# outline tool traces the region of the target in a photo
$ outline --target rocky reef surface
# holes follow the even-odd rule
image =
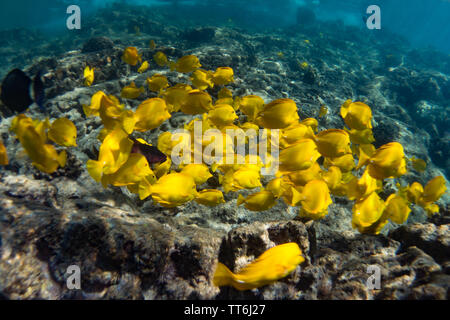
[[[401,142],[408,157],[416,156],[427,161],[428,165],[424,174],[411,170],[399,180],[405,184],[417,181],[424,184],[433,177],[450,173],[450,137],[448,126],[450,95],[450,59],[444,55],[412,49],[402,40],[388,34],[373,36],[370,32],[338,23],[318,23],[264,31],[248,31],[235,26],[185,27],[164,23],[164,16],[131,6],[100,12],[71,38],[42,41],[42,35],[16,31],[36,46],[34,53],[40,58],[28,57],[30,48],[21,46],[11,37],[8,49],[0,49],[1,76],[22,57],[29,75],[43,69],[47,99],[46,106],[50,120],[65,116],[75,123],[78,133],[78,147],[69,149],[68,164],[51,175],[38,172],[24,154],[19,143],[9,131],[12,117],[3,117],[0,123],[0,133],[11,163],[0,170],[0,298],[11,299],[448,299],[450,279],[450,206],[448,193],[439,200],[440,212],[429,219],[422,209],[413,205],[408,222],[401,226],[389,223],[379,236],[363,235],[351,228],[352,203],[336,196],[327,216],[319,221],[305,223],[296,218],[297,212],[280,201],[274,208],[263,212],[252,212],[236,205],[237,193],[225,194],[226,203],[213,208],[204,207],[194,202],[172,209],[162,208],[149,201],[141,201],[121,187],[105,189],[88,175],[85,164],[87,160],[95,158],[100,143],[96,138],[101,129],[100,118],[85,118],[81,104],[89,104],[91,95],[100,90],[120,97],[120,89],[134,80],[138,86],[145,85],[145,79],[155,73],[165,74],[171,84],[189,81],[189,77],[152,64],[147,73],[141,74],[120,60],[124,48],[131,45],[138,47],[145,60],[151,61],[155,51],[162,51],[172,60],[191,53],[197,55],[205,70],[227,65],[235,70],[235,82],[229,86],[234,95],[258,94],[266,101],[287,97],[297,102],[300,118],[317,116],[320,106],[326,103],[330,112],[319,121],[319,129],[344,127],[338,110],[346,99],[365,101],[373,109],[376,146],[392,141]],[[218,260],[232,269],[241,267],[272,246],[290,241],[298,243],[306,259],[294,273],[274,284],[250,291],[241,292],[229,287],[217,288],[211,282]],[[176,113],[159,128],[139,135],[153,144],[161,132],[174,130],[191,120],[192,116]],[[67,267],[77,264],[81,270],[81,290],[67,289]],[[371,290],[366,284],[370,275],[366,267],[374,265],[381,269],[381,288]],[[82,73],[86,64],[96,68],[95,81],[91,87],[83,86]],[[136,100],[122,100],[134,109],[144,100],[157,95],[148,92]],[[45,117],[34,105],[26,113],[33,118]],[[149,49],[149,40],[156,41],[157,49]],[[390,183],[384,187],[394,189],[396,184]],[[217,88],[210,94],[217,98]]]

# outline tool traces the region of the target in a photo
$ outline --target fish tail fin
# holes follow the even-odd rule
[[[216,269],[213,279],[213,284],[218,287],[223,286],[230,286],[232,283],[234,274],[223,264],[219,262]]]
[[[167,63],[170,68],[171,71],[174,71],[175,69],[175,62],[171,61],[168,61]]]
[[[92,160],[88,160],[86,164],[88,173],[90,174],[93,179],[97,182],[100,182],[102,176],[103,170],[103,165],[98,161]]]
[[[38,71],[36,75],[33,80],[33,89],[34,99],[36,103],[39,107],[42,112],[46,112],[44,105],[45,99],[44,85],[41,78],[41,71]]]
[[[245,202],[245,198],[240,194],[238,196],[237,202],[237,206],[239,206],[243,203]]]
[[[63,152],[60,152],[57,158],[57,160],[59,164],[61,167],[65,167],[67,159],[67,154],[65,150],[61,151]]]

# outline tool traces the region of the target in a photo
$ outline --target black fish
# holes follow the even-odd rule
[[[141,143],[135,139],[131,138],[132,139],[134,143],[132,148],[131,153],[137,153],[143,155],[147,160],[149,164],[160,163],[165,162],[167,158],[167,156],[163,153],[156,147],[155,146],[151,146]]]
[[[8,73],[8,74],[3,81],[1,87],[1,93],[0,97],[5,106],[12,112],[22,113],[35,101],[43,112],[45,110],[43,106],[45,99],[44,90],[44,86],[41,79],[41,72],[37,73],[33,80],[22,71],[19,69],[15,69]],[[33,95],[30,94],[30,89],[32,89]]]

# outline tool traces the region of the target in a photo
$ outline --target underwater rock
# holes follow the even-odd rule
[[[402,242],[406,246],[417,246],[433,257],[437,262],[442,263],[450,260],[450,256],[448,254],[450,251],[450,226],[449,224],[437,226],[431,223],[426,223],[424,224],[416,224],[401,226],[390,233],[392,238]]]
[[[296,15],[296,21],[297,25],[302,26],[308,26],[314,24],[316,21],[316,17],[314,11],[306,6],[300,6],[297,8]]]
[[[209,27],[200,27],[202,28],[197,28],[190,30],[187,31],[181,34],[181,38],[191,42],[200,43],[206,43],[211,41],[214,37],[216,32],[215,28]]]
[[[111,49],[114,47],[114,43],[109,38],[105,37],[96,37],[89,39],[83,46],[81,52],[84,53],[95,52],[104,50]]]

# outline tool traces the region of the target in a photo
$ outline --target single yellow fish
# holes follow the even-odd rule
[[[248,117],[248,121],[250,122],[254,122],[258,114],[263,110],[265,102],[264,101],[261,97],[254,95],[249,95],[243,97],[239,99],[239,110],[240,110]]]
[[[168,60],[167,57],[163,52],[159,51],[153,55],[153,58],[155,62],[158,66],[162,67],[168,64]]]
[[[93,84],[94,80],[94,68],[89,68],[91,67],[87,66],[86,67],[84,70],[84,83],[86,86],[90,86]]]
[[[7,153],[6,147],[4,145],[2,141],[0,141],[0,164],[1,166],[5,166],[9,164]]]
[[[50,128],[48,134],[49,139],[61,146],[70,147],[76,147],[77,130],[73,122],[66,118],[61,118],[56,120],[52,123]]]
[[[151,78],[147,78],[147,83],[150,90],[154,92],[160,92],[164,89],[168,87],[169,85],[167,78],[163,75],[159,74],[154,74]]]
[[[384,213],[388,219],[395,223],[399,224],[403,224],[407,219],[411,210],[407,200],[397,194],[391,194],[387,199],[385,203],[386,207]]]
[[[205,183],[208,179],[212,177],[212,175],[209,170],[209,167],[204,164],[187,164],[180,172],[190,176],[194,179],[196,185],[201,185]]]
[[[320,156],[316,145],[313,140],[309,139],[301,139],[296,143],[282,150],[279,155],[279,159],[280,163],[279,167],[279,171],[283,172],[287,172],[300,170],[304,170],[310,168],[317,160]]]
[[[150,49],[154,50],[156,47],[155,41],[152,39],[151,41],[150,39],[149,45]]]
[[[214,73],[212,77],[212,80],[214,84],[219,85],[226,85],[230,83],[234,82],[234,73],[232,68],[228,67],[218,67]]]
[[[201,65],[198,58],[194,55],[188,55],[182,57],[178,59],[176,63],[173,63],[170,67],[172,71],[175,70],[181,73],[189,73],[201,67]]]
[[[215,189],[205,189],[198,192],[198,196],[195,199],[196,202],[203,205],[211,207],[216,206],[222,203],[225,203],[224,197],[222,191]]]
[[[375,151],[371,158],[370,158],[368,166],[369,174],[376,179],[382,180],[388,178],[399,177],[407,172],[406,167],[406,162],[403,147],[400,143],[396,142],[392,142],[382,146],[375,150]]]
[[[253,211],[264,211],[269,209],[273,207],[276,203],[276,199],[272,192],[264,190],[250,195],[244,198],[240,193],[237,200],[237,206],[244,204],[247,209]]]
[[[191,176],[181,173],[171,173],[161,177],[155,184],[150,187],[151,195],[154,202],[166,207],[176,207],[192,200],[196,198],[198,194],[197,193],[195,181]]]
[[[273,283],[280,279],[285,277],[295,270],[299,264],[305,260],[299,247],[296,243],[292,242],[279,245],[269,249],[252,262],[236,273],[232,273],[224,264],[218,263],[213,280],[214,285],[219,286],[232,286],[238,290],[249,290]]]
[[[356,202],[353,207],[352,226],[362,233],[375,234],[379,234],[382,228],[386,225],[388,221],[386,215],[384,214],[385,204],[375,191],[368,196]]]
[[[211,96],[206,92],[198,90],[193,90],[188,93],[186,98],[180,108],[183,113],[192,115],[201,114],[213,109],[212,100]]]
[[[345,122],[351,129],[362,130],[368,129],[372,129],[371,118],[372,120],[372,112],[369,106],[362,102],[353,102],[350,100],[348,100],[341,106],[340,113]]]
[[[287,127],[293,123],[298,122],[299,118],[297,111],[297,106],[295,102],[290,99],[285,98],[283,99],[278,99],[273,101],[268,104],[264,105],[263,110],[259,112],[257,117],[256,122],[263,127],[269,129],[281,129]]]
[[[301,208],[299,212],[300,217],[304,217],[315,220],[321,218],[327,214],[329,205],[333,203],[332,202],[329,189],[326,183],[322,180],[312,180],[306,184],[301,193],[301,201],[300,199]]]
[[[134,115],[136,120],[135,129],[137,131],[144,132],[159,127],[164,121],[168,120],[171,116],[168,111],[167,106],[164,100],[159,98],[151,98],[142,102],[138,107]]]
[[[339,129],[329,129],[320,132],[315,136],[315,140],[319,153],[325,157],[332,158],[338,157],[342,156],[346,154],[351,154],[350,143],[350,139],[348,134],[346,131]]]
[[[207,88],[211,88],[215,85],[214,84],[212,80],[213,75],[212,72],[200,69],[198,69],[193,72],[191,77],[190,79],[193,85],[196,87],[201,90],[206,90]]]
[[[187,98],[190,91],[192,91],[192,87],[186,84],[179,83],[174,86],[167,88],[162,94],[163,98],[166,102],[169,112],[178,112],[184,103]]]
[[[424,172],[426,169],[427,165],[425,161],[421,159],[414,157],[408,160],[410,160],[414,169],[415,170],[419,172]]]
[[[322,105],[320,108],[318,116],[320,118],[324,117],[328,112],[328,107],[327,109],[326,105]]]
[[[131,82],[131,84],[127,86],[124,87],[121,92],[121,96],[122,98],[131,99],[137,99],[141,94],[145,92],[145,89],[142,87],[138,88],[134,82]]]
[[[132,66],[136,66],[138,62],[141,62],[142,60],[142,55],[138,53],[138,51],[136,47],[127,47],[124,51],[123,55],[122,56],[122,60],[126,63]]]
[[[232,124],[238,117],[235,112],[234,108],[232,106],[225,104],[218,104],[220,105],[216,105],[214,109],[209,111],[208,114],[208,118],[212,123],[218,127],[220,127]]]
[[[148,61],[144,61],[140,67],[139,66],[138,73],[144,73],[149,68],[149,64]]]

